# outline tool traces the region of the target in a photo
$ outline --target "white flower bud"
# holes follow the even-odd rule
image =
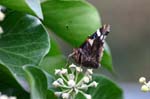
[[[76,67],[76,71],[78,72],[82,72],[84,70],[80,67]]]
[[[77,66],[73,64],[72,64],[68,67],[74,69],[77,67]]]
[[[64,84],[64,82],[62,78],[58,78],[57,81],[59,83],[62,85]]]
[[[60,69],[56,69],[55,71],[55,75],[60,75],[61,71]]]
[[[97,87],[98,83],[95,81],[93,81],[90,85],[90,87]]]
[[[62,69],[61,72],[61,74],[67,74],[68,73],[67,69]]]
[[[5,95],[1,95],[0,98],[1,99],[7,99],[9,98]]]
[[[51,84],[55,87],[59,87],[60,85],[61,84],[57,81],[55,81]]]
[[[62,98],[65,99],[69,99],[69,93],[62,93]]]
[[[74,87],[76,84],[74,80],[69,80],[68,83],[69,88],[70,87]]]
[[[142,85],[145,81],[146,83],[146,78],[144,77],[140,77],[139,81]]]
[[[3,21],[5,17],[5,14],[0,11],[0,21]]]
[[[70,80],[74,80],[74,78],[75,78],[73,74],[69,74],[68,76]]]
[[[10,99],[18,99],[16,97],[12,96],[10,97],[8,98]]]
[[[92,75],[93,73],[93,69],[87,69],[87,74]]]
[[[62,93],[63,92],[55,92],[54,94],[58,97],[60,97]]]
[[[87,90],[88,89],[88,85],[84,84],[82,84],[80,88],[79,86],[79,89]]]
[[[88,76],[85,76],[83,79],[83,80],[85,83],[89,83],[90,80]]]
[[[83,95],[87,98],[85,99],[91,99],[92,98],[91,95],[87,94],[85,94]]]
[[[87,76],[91,82],[92,79],[92,76],[91,75],[87,75]]]
[[[141,91],[146,92],[150,91],[149,90],[148,86],[144,85],[142,85],[141,90]]]
[[[2,33],[4,32],[1,26],[0,27],[0,34],[4,34]]]

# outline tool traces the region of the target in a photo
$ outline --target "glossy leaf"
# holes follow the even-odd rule
[[[61,1],[54,0],[50,1],[47,1],[43,3],[42,4],[43,13],[44,17],[44,24],[49,28],[55,33],[63,39],[72,45],[76,47],[78,47],[87,37],[89,35],[95,32],[95,30],[101,26],[99,16],[97,11],[93,6],[88,3],[84,1]],[[50,10],[47,10],[48,9]]]
[[[47,99],[57,99],[59,98],[55,96],[57,95],[53,94],[55,93],[49,90],[47,92]]]
[[[30,87],[30,91],[31,97],[30,99],[47,99],[47,87],[48,87],[47,83],[47,79],[43,71],[39,69],[32,66],[27,66],[23,67],[23,68],[26,74],[26,77],[29,83]]]
[[[8,69],[4,66],[0,65],[0,76],[1,74],[0,81],[0,92],[4,94],[6,94],[10,96],[15,96],[19,99],[28,99],[29,98],[29,94],[23,90],[14,78]]]
[[[48,34],[39,20],[39,19],[29,15],[25,15],[17,12],[10,12],[6,14],[6,18],[5,19],[1,24],[2,27],[4,31],[4,33],[0,35],[0,64],[7,67],[11,73],[22,86],[24,89],[28,90],[28,86],[25,79],[24,78],[24,74],[22,70],[22,66],[25,65],[29,64],[34,65],[38,65],[41,60],[48,52],[50,47]]]
[[[56,55],[58,56],[49,56],[45,58],[44,59],[40,65],[39,67],[43,69],[47,72],[53,75],[54,75],[55,69],[59,69],[65,66],[66,66],[67,63],[65,57],[61,55]]]
[[[101,64],[102,66],[111,72],[114,72],[112,60],[112,57],[110,49],[107,43],[105,41],[104,47],[103,58],[102,56]]]
[[[90,90],[87,92],[91,94],[93,99],[123,99],[123,93],[121,89],[122,88],[120,88],[113,82],[104,76],[96,75],[95,75],[93,79],[94,81],[98,82],[98,86],[95,88],[88,89]]]
[[[52,43],[50,44],[51,46],[49,53],[48,52],[47,56],[56,56],[62,54],[62,52],[57,42],[54,38],[51,38],[50,42]]]
[[[41,0],[0,0],[0,5],[1,5],[5,6],[14,10],[21,11],[28,13],[37,15],[39,18],[43,19],[43,16],[41,8],[41,3],[40,5]]]

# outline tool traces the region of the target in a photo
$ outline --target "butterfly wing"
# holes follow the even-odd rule
[[[103,44],[106,37],[109,32],[109,30],[110,26],[108,25],[104,25],[102,28],[98,29],[95,33],[88,37],[86,41],[78,48],[76,48],[74,49],[72,54],[71,55],[74,59],[77,64],[78,62],[78,64],[86,67],[97,68],[99,67],[99,62],[103,52]]]
[[[103,50],[104,48],[103,47],[104,41],[106,38],[110,30],[110,26],[108,25],[104,25],[102,28],[98,29],[96,33],[97,33],[97,36],[96,36],[91,49],[92,53],[91,52],[91,57],[95,59],[95,61],[99,63],[101,59],[101,58],[103,55]]]

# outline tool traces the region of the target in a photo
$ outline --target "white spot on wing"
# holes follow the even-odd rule
[[[88,39],[88,41],[92,47],[94,40],[90,39]]]
[[[102,40],[104,37],[104,35],[101,35],[100,39]]]
[[[98,28],[97,33],[97,35],[100,36],[101,34]]]

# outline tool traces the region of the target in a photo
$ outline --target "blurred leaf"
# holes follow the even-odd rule
[[[48,89],[50,89],[52,91],[56,90],[55,89],[53,85],[51,84],[53,83],[55,79],[54,76],[53,76],[47,72],[46,73],[44,69],[44,72],[47,78]],[[54,73],[53,72],[53,74],[54,74]]]
[[[51,45],[50,43],[51,47],[49,53],[48,52],[47,56],[56,56],[62,54],[61,50],[58,44],[54,38],[51,38]]]
[[[40,18],[43,19],[43,16],[41,8],[41,3],[40,5],[41,0],[0,0],[0,5],[2,5],[14,10],[21,11],[32,14],[34,13],[36,15]]]
[[[46,1],[48,0],[40,0],[41,3]]]
[[[67,64],[65,57],[61,55],[56,55],[58,56],[51,56],[45,57],[43,61],[41,63],[39,67],[43,69],[47,72],[51,74],[52,75],[54,75],[55,69],[59,69],[63,67]]]
[[[103,55],[101,62],[102,67],[103,67],[110,71],[111,72],[115,71],[114,70],[113,68],[112,57],[110,49],[107,43],[105,42],[104,46],[104,50]]]
[[[3,94],[7,94],[9,96],[15,96],[19,99],[28,99],[29,98],[29,94],[23,90],[14,78],[8,69],[4,66],[0,65],[0,76],[1,74],[0,81],[0,92]]]
[[[47,1],[42,3],[42,6],[44,18],[44,24],[59,36],[66,41],[76,47],[77,47],[82,44],[82,43],[87,37],[89,35],[93,33],[101,26],[99,16],[97,11],[93,6],[88,3],[84,1],[61,1],[54,0],[50,1]],[[48,9],[50,10],[47,10]]]
[[[91,88],[88,90],[88,94],[89,92],[91,94],[93,99],[123,99],[123,93],[121,89],[122,88],[120,88],[113,82],[104,76],[96,75],[94,75],[93,80],[94,81],[98,82],[98,86],[95,88]]]
[[[55,96],[57,95],[53,94],[55,93],[49,90],[47,92],[47,99],[57,99],[59,98]]]
[[[30,87],[31,99],[47,99],[47,85],[48,87],[47,83],[47,79],[43,71],[39,69],[32,66],[27,66],[23,67],[23,68],[26,74],[26,77],[29,83]]]
[[[1,64],[7,67],[11,73],[22,86],[25,90],[28,90],[28,86],[24,77],[24,74],[22,68],[23,65],[28,65],[26,64],[34,65],[38,65],[41,60],[48,52],[50,47],[48,34],[47,32],[39,20],[39,19],[29,15],[25,15],[17,12],[9,12],[11,13],[7,13],[6,16],[5,20],[1,23],[1,25],[4,31],[4,33],[0,35],[0,64]]]

